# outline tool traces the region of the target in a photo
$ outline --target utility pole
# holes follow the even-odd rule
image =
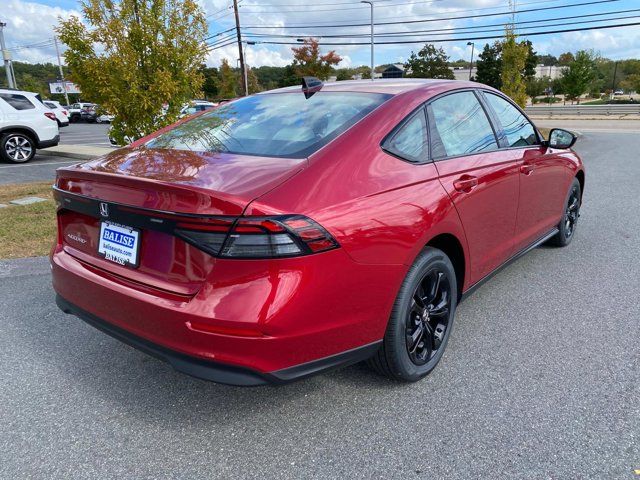
[[[370,24],[371,32],[371,80],[374,81],[374,6],[373,1],[367,0],[363,0],[359,3],[365,3],[370,5],[371,15],[371,26]]]
[[[244,58],[242,40],[240,26],[238,7],[238,0],[233,0],[233,4],[236,26],[237,40],[239,51],[239,59],[241,71],[242,84],[244,93],[245,97],[248,95],[248,86],[246,80],[246,68]]]
[[[5,71],[9,87],[10,88],[16,88],[15,81],[12,73],[11,62],[11,57],[10,53],[6,48],[3,32],[3,28],[7,25],[5,22],[0,22],[0,49],[2,52],[4,63]]]
[[[615,61],[614,66],[613,80],[612,87],[612,96],[615,92],[616,77],[617,73],[618,61]]]
[[[54,40],[55,46],[58,62],[60,77],[63,86],[64,94],[66,102],[66,105],[70,105],[69,98],[67,92],[66,83],[64,77],[60,54],[58,45],[57,38],[58,37],[54,36]]]

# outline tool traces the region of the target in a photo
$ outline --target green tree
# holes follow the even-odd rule
[[[247,72],[248,88],[249,94],[257,93],[262,91],[263,89],[259,82],[258,78],[256,74],[252,68],[248,68]]]
[[[200,72],[204,78],[202,89],[205,98],[210,99],[214,99],[218,97],[218,90],[217,83],[218,73],[218,69],[214,67],[208,67],[204,64],[202,64]]]
[[[200,93],[203,79],[199,70],[205,56],[203,45],[207,28],[203,12],[196,0],[87,0],[81,5],[85,22],[76,17],[61,21],[56,30],[60,38],[68,47],[64,55],[71,72],[71,79],[79,85],[85,97],[90,98],[115,116],[112,126],[112,134],[116,141],[124,142],[125,137],[139,138],[175,121],[183,104]],[[166,114],[161,114],[163,104],[169,105]]]
[[[333,50],[324,55],[320,54],[319,41],[313,38],[306,38],[301,47],[292,47],[294,60],[292,65],[297,77],[312,76],[325,80],[329,77],[333,70],[333,66],[338,64],[343,59]]]
[[[404,65],[406,70],[411,72],[409,76],[415,78],[434,78],[455,79],[453,72],[448,65],[449,58],[442,48],[437,48],[431,44],[425,44],[417,54],[412,51],[409,59]]]
[[[632,74],[627,76],[626,76],[624,80],[620,82],[621,87],[629,91],[634,91],[640,93],[640,74]]]
[[[224,99],[231,99],[237,97],[237,92],[236,88],[239,87],[239,78],[230,66],[226,58],[224,58],[218,71],[218,80],[217,85],[219,98]]]
[[[525,62],[524,70],[523,75],[526,80],[534,78],[536,74],[536,68],[538,64],[538,57],[537,52],[534,51],[532,42],[526,39],[522,44],[526,47],[527,51],[527,56]]]
[[[501,76],[502,66],[501,56],[502,45],[497,42],[492,45],[485,44],[483,51],[479,54],[477,63],[476,64],[476,72],[475,81],[488,85],[498,89],[502,88],[502,80]]]
[[[573,61],[569,63],[567,68],[562,73],[562,81],[565,93],[569,99],[577,99],[579,104],[579,98],[582,94],[586,93],[595,77],[596,63],[592,52],[581,50],[576,53]]]
[[[554,66],[558,64],[558,60],[555,56],[548,54],[544,54],[546,55],[538,55],[538,62],[545,66]]]
[[[502,70],[501,74],[502,86],[501,91],[510,97],[519,105],[524,108],[527,98],[524,74],[527,57],[529,53],[527,45],[516,41],[516,36],[512,27],[508,26],[505,30],[505,39],[502,44]]]

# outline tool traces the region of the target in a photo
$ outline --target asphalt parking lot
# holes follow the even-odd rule
[[[101,124],[80,122],[82,123],[73,123],[60,129],[60,136],[61,134],[60,144],[74,145],[89,145],[103,147],[111,146],[107,134],[109,128],[109,124],[103,123]]]
[[[37,152],[33,160],[27,163],[15,165],[0,162],[0,184],[21,183],[52,180],[55,178],[55,170],[60,167],[76,163],[80,160],[61,157],[44,155]],[[60,129],[60,145],[84,145],[100,147],[109,147],[110,145],[107,135],[109,124],[102,124],[74,123]]]
[[[46,258],[0,262],[0,386],[0,478],[471,478],[634,479],[640,466],[640,219],[638,133],[587,132],[577,145],[588,169],[581,221],[572,245],[564,249],[539,247],[501,272],[459,306],[455,329],[443,361],[429,377],[416,384],[395,384],[358,365],[286,386],[242,389],[207,383],[173,372],[168,366],[122,344],[55,308]]]

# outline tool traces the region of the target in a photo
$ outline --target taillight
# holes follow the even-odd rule
[[[56,117],[54,113],[50,112],[44,112],[44,115],[48,118],[54,121],[56,121]]]
[[[320,225],[307,217],[298,215],[294,216],[260,217],[242,217],[233,223],[220,219],[208,224],[196,224],[180,223],[176,225],[175,234],[195,246],[215,256],[230,258],[277,258],[299,256],[322,252],[339,247],[335,239]]]
[[[66,110],[62,110],[63,115],[68,116],[68,112]]]

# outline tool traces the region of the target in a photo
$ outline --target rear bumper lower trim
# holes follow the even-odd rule
[[[268,373],[259,372],[248,368],[235,366],[207,360],[172,350],[135,335],[92,314],[69,302],[59,295],[56,295],[56,304],[64,313],[73,314],[90,325],[115,338],[137,349],[168,363],[177,371],[201,379],[234,386],[256,386],[270,384],[281,384],[290,382],[333,368],[355,364],[372,356],[380,346],[381,341],[375,342],[327,357]]]

